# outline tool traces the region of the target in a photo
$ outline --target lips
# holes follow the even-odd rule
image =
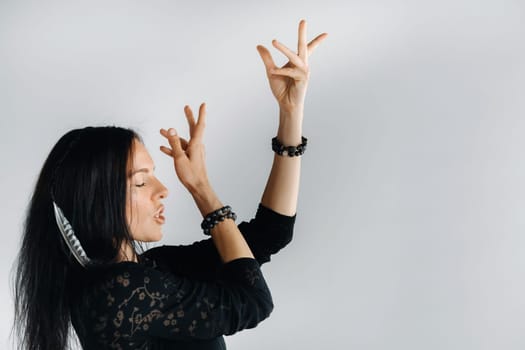
[[[164,206],[162,205],[155,213],[154,217],[155,221],[156,221],[160,224],[164,224],[165,220],[165,218],[163,215],[164,210]]]

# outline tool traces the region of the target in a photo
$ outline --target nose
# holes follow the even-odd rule
[[[169,193],[168,189],[157,179],[158,185],[158,189],[157,193],[160,198],[163,199],[167,197]]]
[[[167,188],[162,184],[161,183],[161,188],[162,188],[160,192],[160,197],[163,199],[167,197],[169,193]]]

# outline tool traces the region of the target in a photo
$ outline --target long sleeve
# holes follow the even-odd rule
[[[270,261],[270,256],[277,253],[289,243],[291,242],[293,235],[293,231],[296,215],[292,216],[288,216],[280,214],[260,204],[259,205],[255,218],[247,222],[243,222],[239,224],[239,228],[246,240],[258,262],[261,264]]]
[[[223,265],[221,272],[221,282],[204,282],[179,277],[169,273],[164,273],[154,268],[132,263],[118,264],[109,278],[94,292],[92,308],[89,313],[90,317],[86,323],[90,325],[90,339],[96,339],[97,344],[114,348],[134,348],[140,344],[157,339],[190,341],[195,340],[212,339],[222,335],[230,335],[240,330],[254,327],[269,315],[273,308],[271,295],[256,260],[249,258],[240,258]]]
[[[144,253],[144,256],[155,261],[175,274],[205,280],[215,280],[222,264],[220,257],[211,239],[206,239],[189,245],[175,246],[164,246],[153,248]],[[248,222],[243,221],[238,226],[259,264],[270,261],[270,256],[276,253],[291,241],[296,216],[288,216],[280,214],[260,204],[255,217]]]

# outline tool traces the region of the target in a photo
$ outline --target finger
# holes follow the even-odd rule
[[[160,149],[161,151],[169,156],[172,156],[173,158],[172,151],[170,148],[164,146],[160,146]]]
[[[197,139],[195,140],[201,141],[203,137],[204,133],[205,126],[206,112],[206,104],[202,103],[199,108],[199,113],[198,120],[196,125],[194,134],[191,139]]]
[[[181,144],[181,148],[185,151],[187,150],[188,144],[189,144],[187,140],[181,137],[179,137],[180,142]],[[161,151],[166,154],[170,156],[172,156],[172,152],[171,148],[166,147],[161,145],[160,148]],[[164,130],[165,129],[162,129],[166,132],[168,132]]]
[[[186,105],[184,108],[185,115],[189,125],[190,133],[190,137],[193,137],[195,128],[195,121],[192,110],[191,110],[190,106]]]
[[[273,75],[286,76],[291,78],[297,81],[306,80],[308,79],[308,73],[303,71],[296,68],[292,68],[284,67],[285,68],[281,68],[273,70],[272,73]]]
[[[295,53],[283,44],[274,39],[272,42],[273,46],[286,56],[290,61],[292,63],[296,66],[299,67],[303,67],[305,66],[305,62]]]
[[[301,59],[306,63],[307,63],[308,57],[307,34],[306,35],[307,30],[307,24],[305,20],[301,20],[299,24],[298,35],[298,54]]]
[[[168,131],[166,129],[162,128],[160,130],[160,134],[167,139],[168,137]]]
[[[311,55],[313,52],[317,47],[328,35],[327,33],[322,33],[312,40],[308,45],[308,55]]]
[[[167,139],[169,139],[170,135],[169,134],[168,129],[165,129],[164,128],[160,129],[160,131],[161,135],[165,137]],[[183,138],[179,136],[179,139],[184,140]]]
[[[175,158],[182,156],[185,154],[183,149],[182,148],[180,139],[175,129],[171,128],[167,130],[167,136],[168,142],[171,147],[171,155]]]
[[[261,45],[257,45],[257,49],[262,59],[268,74],[273,69],[277,68],[277,67],[274,62],[272,57],[271,54],[267,48]]]

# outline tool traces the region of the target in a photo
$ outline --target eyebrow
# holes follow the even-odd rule
[[[135,170],[134,170],[130,172],[129,177],[131,177],[136,174],[139,173],[148,173],[151,171],[147,168],[143,168]],[[155,168],[155,166],[153,169],[154,172]]]

